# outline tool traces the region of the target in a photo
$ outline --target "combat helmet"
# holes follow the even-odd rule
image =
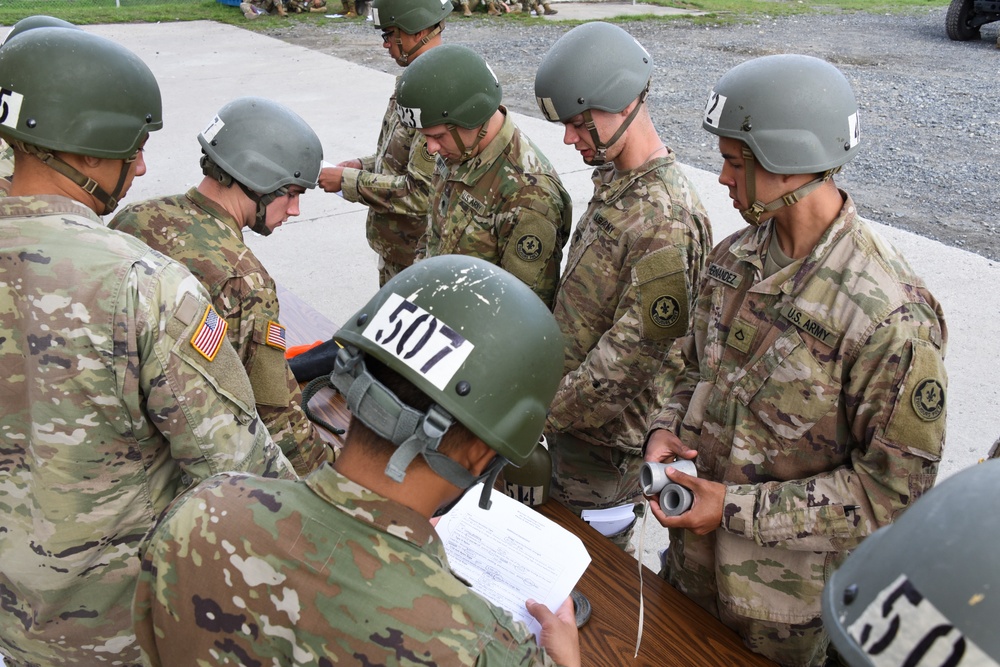
[[[654,64],[651,56],[634,37],[619,27],[603,22],[593,22],[578,26],[559,38],[545,55],[535,77],[535,95],[538,106],[548,121],[566,123],[580,113],[594,142],[596,155],[591,162],[595,164],[605,163],[607,149],[619,139],[634,119],[647,96]],[[590,112],[594,109],[612,113],[619,113],[638,98],[639,102],[610,140],[605,142],[599,136]]]
[[[1000,634],[996,632],[1000,608],[1000,571],[995,560],[1000,539],[1000,484],[1000,460],[990,460],[964,470],[943,481],[913,503],[898,519],[867,537],[831,576],[822,593],[822,618],[837,653],[853,667],[878,667],[902,665],[994,665],[1000,663]]]
[[[743,157],[747,160],[746,179],[751,208],[740,212],[750,224],[759,225],[762,216],[801,199],[831,177],[856,155],[860,147],[860,128],[858,122],[858,106],[849,82],[837,68],[823,60],[810,56],[787,54],[756,58],[736,66],[721,78],[710,95],[703,117],[703,129],[715,135],[739,140],[744,143]],[[770,203],[755,201],[754,162],[774,174],[820,174],[819,178]]]
[[[393,277],[334,337],[342,346],[329,379],[346,398],[348,407],[355,417],[397,447],[385,471],[390,478],[401,482],[411,461],[420,455],[437,474],[463,490],[480,480],[437,450],[442,437],[452,423],[458,421],[499,455],[482,477],[487,479],[481,505],[488,508],[489,492],[496,475],[507,461],[518,467],[526,462],[541,437],[548,408],[562,377],[563,342],[559,327],[546,306],[525,284],[504,269],[481,259],[462,255],[444,255],[424,259]],[[423,392],[434,404],[425,412],[419,412],[401,402],[365,369],[365,357],[375,358]]]
[[[400,55],[396,62],[401,66],[407,66],[412,55],[419,50],[442,31],[441,23],[452,11],[452,0],[374,0],[372,15],[375,29],[383,31],[383,40],[387,39],[385,31],[391,27],[409,35],[414,35],[424,29],[435,27],[410,50],[404,50],[398,32],[395,38],[397,49]]]
[[[45,15],[34,15],[20,20],[15,23],[0,46],[1,47],[15,37],[20,34],[29,30],[45,27],[59,27],[73,29],[80,29],[76,25],[62,19]]]
[[[159,87],[151,71],[139,57],[111,40],[81,30],[62,27],[37,27],[26,31],[7,41],[0,50],[0,134],[17,148],[34,156],[93,195],[105,207],[101,214],[113,212],[127,188],[125,182],[132,165],[149,133],[162,128],[162,107]],[[56,155],[60,152],[124,161],[117,185],[110,193]]]
[[[262,236],[271,233],[265,223],[267,205],[277,198],[287,194],[287,186],[294,185],[307,189],[316,187],[323,159],[322,145],[317,135],[303,119],[289,109],[273,101],[258,97],[242,97],[227,103],[197,137],[203,150],[202,167],[204,173],[225,185],[235,182],[257,206],[255,221],[251,228]]]
[[[396,91],[397,111],[404,126],[421,129],[442,125],[447,126],[462,153],[461,161],[468,160],[488,130],[488,122],[499,107],[502,99],[502,88],[495,74],[486,62],[470,48],[457,45],[443,45],[429,51],[409,66],[399,78]],[[481,128],[471,147],[465,147],[455,127],[467,129]]]

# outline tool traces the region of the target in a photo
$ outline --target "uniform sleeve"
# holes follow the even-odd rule
[[[405,175],[387,175],[374,173],[374,165],[362,170],[345,168],[343,172],[342,190],[345,200],[362,203],[378,213],[402,214],[414,217],[423,217],[427,215],[433,177],[435,168],[435,158],[428,153],[423,135],[416,133],[410,143]]]
[[[269,276],[255,272],[231,279],[222,287],[217,302],[229,324],[229,337],[249,377],[257,412],[274,441],[292,464],[299,475],[304,475],[328,460],[332,460],[332,453],[301,407],[301,392],[284,356],[285,346],[285,331],[279,320],[279,306],[275,283]]]
[[[934,484],[944,442],[946,378],[939,313],[924,305],[902,307],[876,329],[862,348],[842,388],[842,403],[854,446],[850,456],[852,465],[801,480],[730,486],[725,499],[723,528],[764,545],[814,551],[840,551],[854,548],[865,537],[893,520],[910,504]]]
[[[123,297],[125,302],[117,311],[121,318],[135,312],[135,325],[124,322],[115,328],[136,331],[136,338],[124,344],[135,347],[137,373],[124,373],[123,397],[140,397],[143,402],[141,410],[170,444],[170,454],[190,481],[195,483],[221,471],[244,471],[262,475],[295,478],[291,465],[271,439],[256,413],[249,380],[232,346],[217,329],[223,320],[215,320],[216,330],[210,327],[214,311],[201,284],[181,266],[173,262],[161,267],[155,265],[158,260],[150,254],[134,268],[129,278],[132,286]]]
[[[650,225],[643,236],[633,242],[622,264],[631,268],[629,279],[620,281],[617,309],[612,326],[604,332],[578,368],[565,375],[550,410],[549,424],[554,430],[591,429],[601,426],[616,417],[643,391],[652,384],[675,340],[687,333],[690,321],[691,286],[700,271],[701,259],[698,247],[682,225]],[[587,289],[587,285],[564,285],[562,289]],[[662,230],[669,227],[678,230],[666,235],[662,235]]]
[[[497,238],[507,240],[501,248],[499,265],[527,284],[543,301],[551,309],[554,303],[555,293],[558,283],[563,249],[569,237],[572,223],[572,202],[561,184],[545,176],[536,176],[537,185],[522,187],[497,217]]]

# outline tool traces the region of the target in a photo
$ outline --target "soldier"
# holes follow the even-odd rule
[[[320,186],[327,192],[341,192],[348,201],[364,203],[369,209],[366,225],[368,243],[379,256],[379,286],[413,263],[418,242],[426,229],[428,206],[435,160],[428,152],[423,136],[414,129],[403,125],[397,113],[396,95],[394,90],[384,116],[375,154],[322,169],[319,180]],[[399,66],[406,67],[422,54],[442,43],[443,21],[451,12],[450,0],[376,0],[373,6],[374,27],[382,31],[383,45]]]
[[[537,442],[561,372],[559,330],[550,313],[531,291],[507,272],[476,258],[451,256],[430,258],[396,275],[334,336],[343,346],[331,379],[347,399],[352,415],[344,449],[336,462],[295,483],[227,473],[210,479],[170,510],[147,544],[134,608],[137,635],[151,665],[238,664],[519,665],[580,665],[573,603],[567,600],[554,615],[543,605],[527,601],[528,610],[542,625],[543,651],[525,626],[472,591],[450,571],[442,543],[429,520],[475,484],[484,481],[480,505],[487,508],[493,482],[504,464],[523,465]]]
[[[257,411],[272,436],[300,475],[306,474],[326,460],[333,460],[333,454],[302,410],[300,389],[285,359],[285,328],[280,324],[278,299],[274,280],[244,242],[243,233],[248,228],[266,237],[289,217],[299,215],[299,197],[306,189],[315,187],[322,160],[322,144],[307,123],[288,108],[264,98],[246,97],[227,103],[199,135],[203,181],[184,194],[148,200],[127,207],[115,216],[109,227],[135,236],[152,248],[184,264],[207,288],[217,313],[227,322],[228,337],[249,375]]]
[[[262,15],[275,14],[282,17],[287,17],[287,10],[285,6],[285,0],[253,0],[240,2],[240,9],[248,20],[253,20]]]
[[[565,124],[564,143],[575,146],[586,164],[594,165],[594,194],[574,233],[566,268],[557,291],[554,313],[565,338],[565,374],[548,416],[547,431],[553,462],[552,496],[575,512],[636,503],[641,497],[639,479],[648,413],[660,411],[663,392],[668,395],[681,360],[676,353],[663,365],[674,339],[687,334],[693,295],[712,242],[708,217],[694,188],[677,164],[675,154],[663,144],[652,122],[646,101],[654,65],[651,56],[630,34],[611,24],[597,22],[578,26],[560,38],[544,57],[535,77],[535,96],[546,119]],[[622,548],[630,548],[631,527],[611,538]]]
[[[532,8],[538,16],[547,15],[553,15],[558,14],[558,11],[552,8],[549,2],[540,2],[537,0],[527,0],[521,2],[521,11],[525,14],[530,16]]]
[[[1000,634],[996,632],[1000,603],[994,591],[1000,587],[1000,570],[996,565],[996,549],[1000,531],[1000,516],[995,509],[1000,505],[1000,462],[989,461],[961,471],[934,487],[896,522],[879,530],[864,541],[831,576],[823,592],[823,622],[843,663],[856,667],[894,667],[898,665],[951,665],[957,667],[996,667],[1000,662]]]
[[[193,484],[226,469],[295,476],[255,414],[249,382],[204,289],[188,271],[133,238],[107,230],[98,216],[110,212],[145,168],[142,149],[150,132],[162,127],[160,91],[151,72],[137,56],[109,40],[78,30],[44,27],[19,35],[0,48],[0,87],[3,91],[0,133],[15,149],[15,173],[11,193],[0,201],[0,425],[4,449],[0,462],[0,592],[0,650],[9,665],[141,664],[129,608],[139,567],[138,544],[170,502]]]
[[[397,108],[403,125],[416,128],[426,138],[428,151],[437,158],[427,229],[418,249],[418,258],[446,254],[469,254],[499,265],[525,282],[551,307],[559,274],[562,252],[571,228],[572,203],[557,174],[540,150],[515,125],[501,103],[502,91],[499,81],[482,58],[466,47],[447,45],[432,50],[406,69],[397,84]]]
[[[945,324],[940,306],[902,256],[859,217],[852,198],[836,187],[832,176],[860,150],[857,102],[846,78],[832,65],[806,55],[777,55],[750,60],[731,70],[714,86],[702,126],[717,137],[723,164],[719,180],[750,225],[713,248],[696,304],[691,334],[684,348],[686,367],[663,414],[653,417],[645,458],[650,461],[695,459],[698,478],[670,469],[669,478],[695,494],[692,510],[669,519],[653,504],[654,515],[672,531],[663,574],[670,582],[739,633],[750,648],[784,665],[824,665],[828,643],[820,618],[820,596],[827,576],[865,537],[893,520],[934,483],[945,437]]]

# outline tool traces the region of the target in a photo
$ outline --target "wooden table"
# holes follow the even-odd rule
[[[643,565],[643,587],[645,606],[643,635],[638,656],[633,659],[638,628],[639,594],[639,563],[567,509],[553,500],[537,508],[541,513],[580,537],[593,560],[577,587],[592,603],[592,617],[580,631],[583,664],[589,667],[618,667],[622,665],[660,667],[733,667],[774,665],[769,661],[748,651],[734,633]],[[288,328],[289,339],[303,342],[328,339],[336,327],[305,303],[279,288],[282,323]],[[346,428],[349,417],[342,395],[326,388],[312,399],[309,408],[334,426]],[[334,442],[342,446],[342,437],[324,431]],[[664,530],[653,521],[648,530]]]

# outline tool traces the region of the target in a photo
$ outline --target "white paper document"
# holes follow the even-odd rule
[[[515,620],[523,621],[538,637],[541,627],[525,609],[525,601],[530,598],[543,603],[553,612],[565,601],[591,561],[589,554],[579,538],[541,514],[507,496],[495,491],[491,494],[492,506],[490,510],[481,510],[478,505],[482,488],[478,485],[468,491],[460,502],[437,523],[436,530],[442,538],[451,568],[461,577],[471,583],[472,589],[487,600],[511,613]]]
[[[594,510],[582,510],[581,518],[605,536],[614,536],[627,528],[635,521],[634,504],[626,504],[617,507]]]

